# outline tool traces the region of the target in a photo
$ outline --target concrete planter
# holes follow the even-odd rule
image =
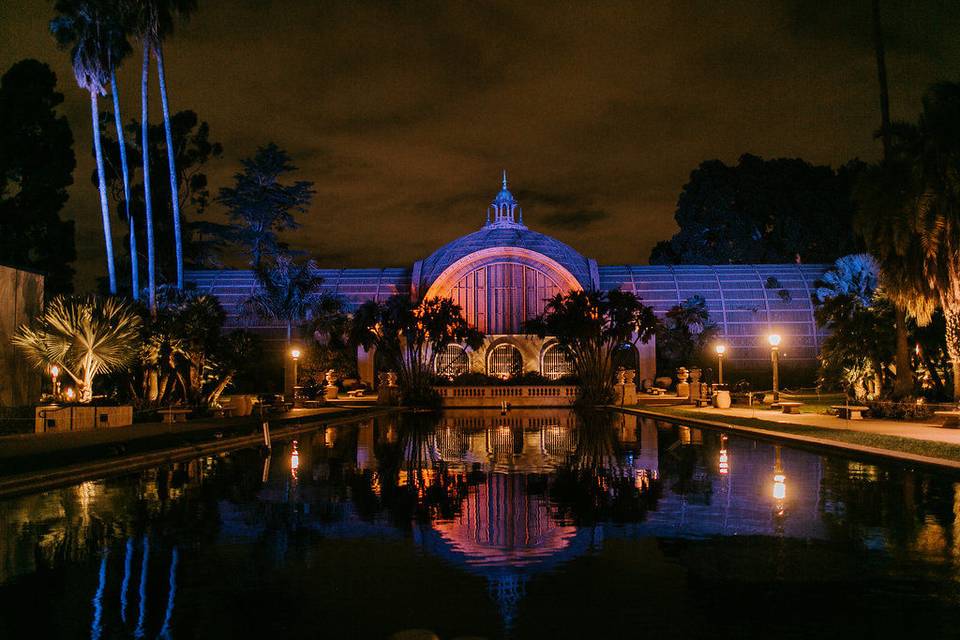
[[[118,406],[52,405],[42,405],[35,408],[35,433],[80,431],[127,426],[131,425],[133,421],[133,410],[131,405]]]

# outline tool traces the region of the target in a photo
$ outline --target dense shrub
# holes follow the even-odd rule
[[[915,420],[931,418],[933,414],[931,407],[926,403],[906,402],[869,402],[870,412],[870,417],[881,419],[910,420]]]

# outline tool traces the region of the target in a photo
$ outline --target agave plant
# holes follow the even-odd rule
[[[127,367],[135,358],[140,337],[141,319],[132,306],[115,298],[89,295],[80,297],[59,296],[53,299],[42,314],[36,318],[32,326],[24,325],[17,330],[12,341],[37,368],[45,369],[55,365],[75,382],[80,403],[89,403],[93,396],[93,383],[97,375],[121,370]]]

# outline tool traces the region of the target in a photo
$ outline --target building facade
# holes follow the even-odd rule
[[[44,277],[40,273],[0,265],[0,407],[21,407],[33,404],[40,397],[41,387],[41,373],[31,366],[11,342],[13,336],[18,327],[29,322],[42,312],[44,296]]]
[[[437,373],[452,375],[471,371],[503,376],[524,372],[539,372],[549,377],[560,377],[571,368],[554,340],[529,337],[521,332],[524,321],[542,312],[547,298],[572,290],[622,290],[632,292],[661,317],[671,308],[694,296],[702,296],[727,348],[727,362],[748,371],[767,368],[770,357],[767,335],[778,332],[783,338],[781,353],[788,363],[813,367],[824,334],[815,323],[811,294],[816,280],[824,273],[826,266],[786,264],[693,266],[601,265],[561,241],[526,227],[522,209],[510,191],[504,173],[501,189],[487,208],[485,221],[479,230],[456,239],[406,268],[321,269],[324,290],[341,298],[350,310],[369,300],[382,301],[398,293],[418,298],[448,296],[460,305],[467,320],[487,335],[483,346],[475,351],[452,345],[434,358]],[[241,270],[187,272],[187,277],[200,291],[216,295],[226,309],[230,323],[240,326],[240,305],[257,288],[254,272]],[[653,378],[657,373],[654,341],[623,345],[621,364],[638,370],[638,379]],[[359,353],[360,377],[372,382],[374,361],[370,354]],[[282,327],[266,324],[249,328],[280,338]]]

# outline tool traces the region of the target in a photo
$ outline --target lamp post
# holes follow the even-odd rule
[[[718,362],[718,386],[723,386],[723,358],[725,354],[726,348],[725,344],[716,344],[715,350],[717,354]]]
[[[58,365],[55,364],[50,367],[50,372],[52,385],[51,388],[52,394],[55,400],[59,398],[59,385],[58,378],[60,371],[60,369]]]
[[[290,350],[290,355],[292,359],[292,381],[293,383],[291,391],[291,400],[295,405],[296,401],[296,390],[298,382],[298,361],[301,355],[301,350],[295,347]]]
[[[771,349],[772,373],[772,387],[773,403],[779,403],[779,374],[778,370],[779,354],[778,348],[781,342],[781,336],[777,334],[769,334],[768,339]]]

